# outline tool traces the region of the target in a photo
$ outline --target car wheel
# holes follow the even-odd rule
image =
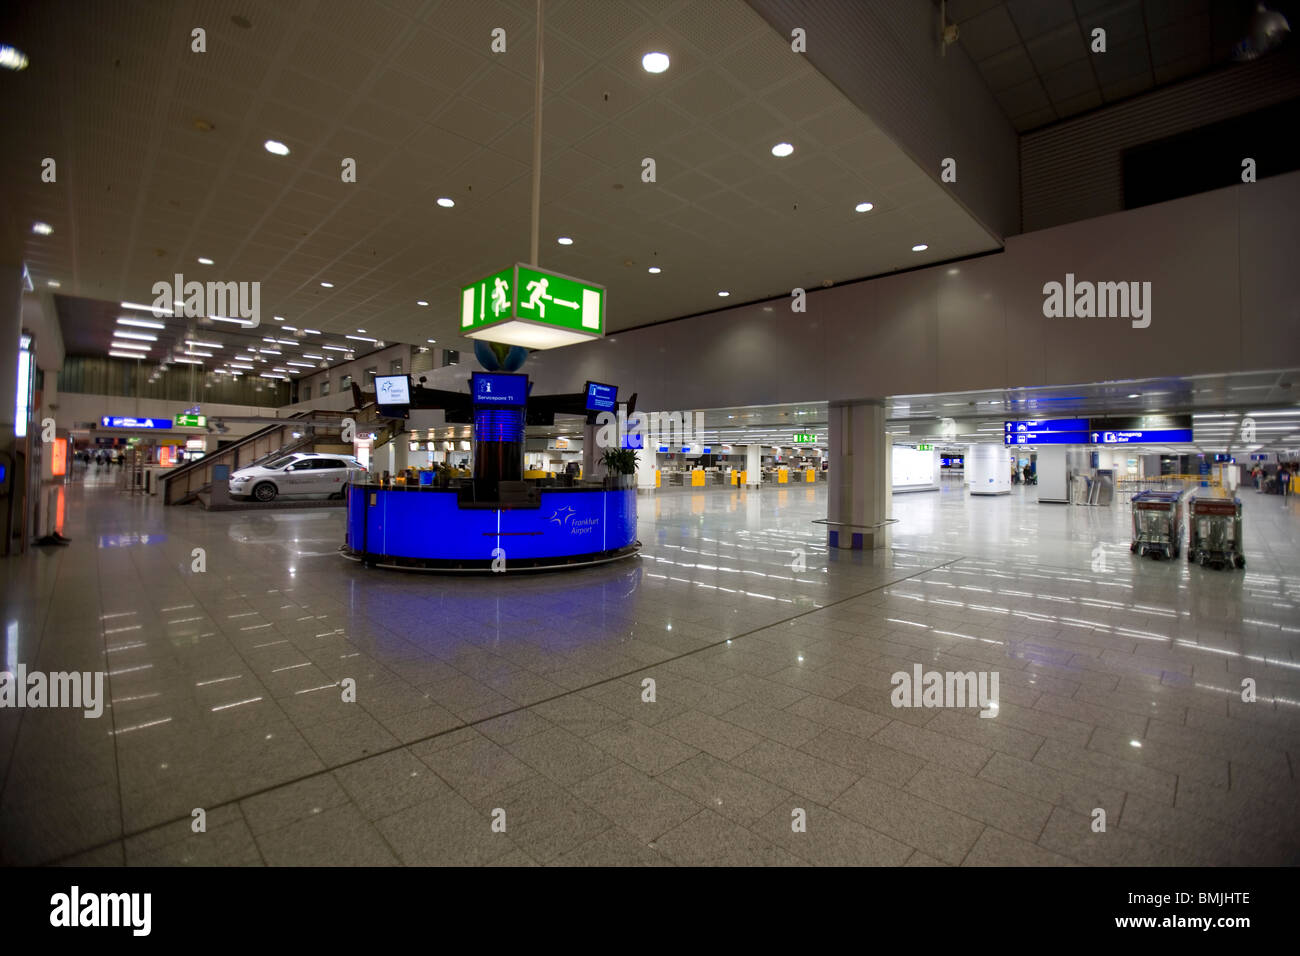
[[[264,482],[255,486],[251,495],[257,500],[263,502],[268,502],[274,500],[277,495],[278,491],[275,485],[269,482]]]
[[[334,492],[329,495],[329,500],[340,500],[344,498],[344,492],[338,491],[339,492]]]

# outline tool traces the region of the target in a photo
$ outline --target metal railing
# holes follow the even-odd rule
[[[211,485],[213,469],[218,465],[228,465],[231,473],[273,457],[312,447],[328,436],[322,434],[321,418],[335,420],[341,425],[346,413],[316,410],[297,412],[278,423],[270,424],[196,461],[177,466],[159,477],[164,505],[186,504]],[[297,440],[291,437],[294,429],[301,429],[303,433]],[[316,424],[303,426],[302,419],[314,419]]]

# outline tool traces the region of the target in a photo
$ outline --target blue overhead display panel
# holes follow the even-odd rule
[[[617,386],[588,381],[586,385],[586,410],[590,412],[613,412],[617,406]]]
[[[524,374],[496,373],[477,373],[472,374],[471,387],[472,402],[477,407],[523,407],[527,405],[528,391],[528,376]]]

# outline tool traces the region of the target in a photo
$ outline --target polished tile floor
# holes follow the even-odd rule
[[[70,710],[0,709],[0,860],[7,864],[875,864],[884,865],[1300,863],[1300,654],[1300,506],[1246,492],[1248,569],[1233,573],[1131,557],[1127,509],[1038,505],[1030,488],[999,498],[966,498],[958,486],[896,498],[892,550],[829,554],[824,544],[825,485],[640,498],[641,558],[571,573],[454,578],[367,570],[336,555],[343,531],[340,510],[210,514],[125,496],[93,478],[69,486],[61,503],[70,545],[2,563],[4,667],[107,672],[111,705],[97,721]],[[940,671],[998,671],[998,715],[981,720],[972,709],[894,709],[890,676],[918,664]],[[1242,703],[1242,678],[1254,678],[1258,700]],[[343,702],[340,684],[355,679],[356,703]]]

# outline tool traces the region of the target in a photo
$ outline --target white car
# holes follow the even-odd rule
[[[294,453],[259,465],[243,468],[230,475],[229,492],[232,497],[250,497],[258,501],[269,502],[281,495],[302,495],[325,494],[336,498],[341,497],[348,482],[362,482],[368,477],[367,471],[355,457],[338,454],[308,453]]]

